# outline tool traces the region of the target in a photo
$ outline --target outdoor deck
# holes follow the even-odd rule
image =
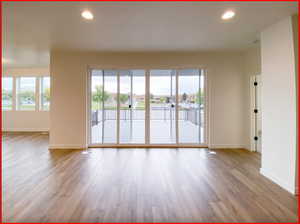
[[[175,122],[174,120],[171,128],[170,120],[150,120],[150,143],[155,144],[167,144],[176,143],[175,130]],[[133,120],[132,123],[128,120],[120,120],[120,143],[128,144],[141,143],[141,144],[145,143],[145,120]],[[193,122],[182,120],[178,120],[179,130],[179,143],[199,143],[199,126],[192,123]],[[116,143],[116,120],[106,120],[104,123],[104,128],[105,132],[103,138],[103,143]],[[102,143],[102,121],[96,125],[92,127],[92,143]],[[204,130],[201,126],[201,138],[203,142],[204,136]]]

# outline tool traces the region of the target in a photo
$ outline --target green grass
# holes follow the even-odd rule
[[[136,109],[140,110],[144,110],[145,108],[145,102],[143,101],[139,101],[137,104]]]
[[[18,110],[27,111],[34,111],[35,109],[35,105],[21,105],[18,109]],[[12,110],[12,105],[5,105],[7,106],[2,106],[2,110],[4,111],[8,110]],[[44,105],[43,110],[45,111],[49,110],[49,105]]]
[[[12,105],[5,105],[7,106],[2,106],[2,110],[12,110]]]
[[[17,109],[20,110],[35,110],[35,105],[22,105]]]
[[[43,111],[48,111],[50,108],[50,106],[48,105],[44,105],[42,108]]]

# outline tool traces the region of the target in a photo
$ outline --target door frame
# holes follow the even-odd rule
[[[260,96],[261,82],[261,74],[257,74],[255,75],[250,76],[250,115],[251,113],[250,120],[250,151],[257,152],[258,152],[262,149],[259,150],[259,145],[257,144],[261,144],[261,137],[258,128],[259,124],[258,123],[258,116],[261,116],[261,105],[258,104],[259,100],[258,97],[262,97]],[[258,137],[257,141],[256,139],[255,141],[254,137]],[[255,109],[257,109],[257,113],[254,112]],[[254,84],[256,81],[257,85],[255,86]]]
[[[127,67],[119,66],[104,66],[94,65],[92,66],[87,66],[87,71],[86,76],[87,80],[86,91],[86,122],[87,144],[89,148],[156,148],[176,148],[180,147],[185,148],[207,148],[209,144],[209,102],[208,80],[207,69],[203,66],[196,65],[186,66],[125,66]],[[119,138],[117,139],[117,143],[106,143],[102,144],[96,143],[91,143],[92,138],[91,131],[91,72],[93,69],[104,70],[145,70],[145,137],[145,144],[138,143],[134,143],[130,144],[119,143]],[[150,139],[150,107],[149,103],[150,91],[150,70],[154,69],[169,70],[175,70],[176,78],[175,76],[176,84],[176,108],[175,112],[176,132],[176,143],[165,144],[161,144],[149,143]],[[178,76],[178,71],[183,69],[198,69],[203,71],[204,81],[204,117],[203,126],[204,130],[203,143],[178,143]],[[119,96],[119,89],[120,83],[119,72],[117,72],[118,77],[117,78],[118,81],[117,86]],[[119,126],[119,121],[117,121],[117,126]],[[119,133],[116,133],[117,137],[119,136]],[[119,132],[118,127],[116,132]]]

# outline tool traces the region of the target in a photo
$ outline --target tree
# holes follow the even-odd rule
[[[46,102],[50,102],[50,88],[46,88],[44,94],[43,95],[45,103]]]
[[[204,103],[204,95],[203,91],[199,90],[196,96],[196,102],[201,105]]]
[[[166,102],[166,97],[160,97],[159,101],[160,99],[160,103],[162,103]]]
[[[5,100],[11,100],[12,98],[12,92],[10,91],[4,90],[3,88],[2,93],[2,98]]]
[[[98,102],[98,109],[100,109],[102,101],[103,102],[105,102],[109,99],[110,95],[105,91],[103,91],[103,87],[101,85],[97,85],[96,87],[95,85],[96,92],[95,90],[92,94],[92,99],[94,102]]]
[[[119,99],[121,104],[123,104],[127,102],[129,98],[130,97],[126,94],[120,94]]]

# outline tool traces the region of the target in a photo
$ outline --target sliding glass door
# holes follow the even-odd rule
[[[204,132],[203,128],[204,122],[204,77],[201,70],[197,69],[186,69],[178,71],[178,139],[179,143],[204,143]]]
[[[119,145],[129,144],[164,145],[197,145],[204,144],[206,139],[205,132],[205,81],[204,70],[198,69],[159,69],[145,70],[141,69],[125,70],[99,70],[91,69],[90,96],[90,144]]]
[[[175,80],[176,82],[175,70],[150,70],[150,143],[165,144],[176,143],[175,111],[176,85]]]
[[[119,122],[120,126],[120,136],[119,143],[145,143],[145,70],[121,70],[120,73],[120,93],[119,97],[120,107],[120,118]]]
[[[92,104],[91,102],[92,122],[92,128],[91,132],[92,142],[99,143],[117,144],[117,91],[117,71],[113,70],[92,70],[91,88],[92,90],[91,94]]]

